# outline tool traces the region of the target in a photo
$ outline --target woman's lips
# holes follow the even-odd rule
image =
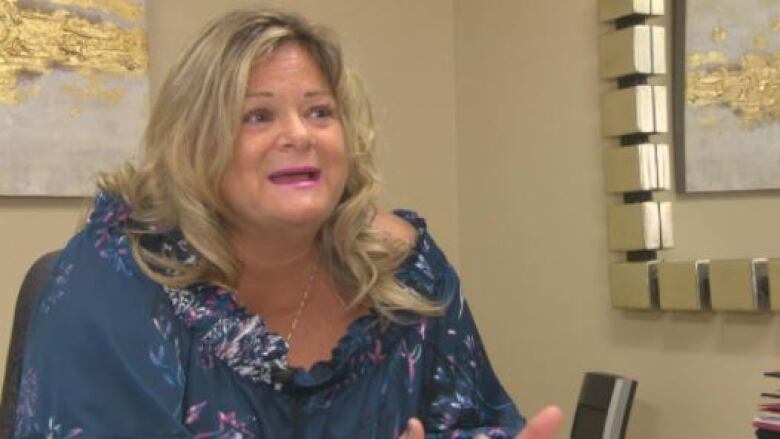
[[[297,187],[309,187],[315,185],[319,182],[321,174],[320,170],[315,167],[296,167],[294,168],[287,168],[276,171],[269,175],[270,182],[277,185]]]

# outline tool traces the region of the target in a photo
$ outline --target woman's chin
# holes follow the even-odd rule
[[[333,210],[322,207],[315,207],[309,206],[305,207],[287,210],[279,213],[277,217],[280,223],[293,227],[312,228],[319,228],[328,218]]]

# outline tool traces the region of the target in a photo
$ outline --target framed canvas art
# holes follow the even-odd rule
[[[674,0],[674,136],[678,190],[686,192],[713,192],[776,189],[780,188],[780,2],[765,0]]]
[[[88,196],[94,192],[94,179],[98,172],[111,169],[132,155],[139,145],[148,114],[148,63],[144,0],[0,0],[0,195],[31,196]]]

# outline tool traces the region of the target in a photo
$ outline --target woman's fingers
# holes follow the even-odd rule
[[[424,439],[424,435],[425,435],[423,426],[421,422],[418,418],[410,418],[407,424],[407,428],[403,434],[398,439]]]
[[[553,406],[548,406],[541,411],[532,419],[528,423],[516,439],[551,439],[561,424],[562,414],[560,408]]]

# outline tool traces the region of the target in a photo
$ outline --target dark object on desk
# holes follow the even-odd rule
[[[587,372],[584,378],[575,414],[571,435],[571,439],[620,439],[624,438],[630,412],[637,384],[635,380],[611,374],[592,372]]]
[[[15,309],[12,333],[7,356],[2,396],[0,403],[0,438],[10,438],[14,429],[14,423],[21,373],[22,359],[27,329],[32,312],[35,308],[41,291],[48,280],[60,251],[55,251],[41,256],[28,271],[20,289]]]
[[[780,439],[780,433],[768,430],[758,429],[760,430],[756,430],[756,438],[759,439]]]

